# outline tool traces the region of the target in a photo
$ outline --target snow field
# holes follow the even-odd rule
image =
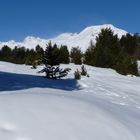
[[[82,77],[82,79],[78,81],[73,82],[73,72],[78,68],[79,70],[81,66],[72,64],[68,65],[62,65],[62,67],[70,67],[72,70],[68,76],[64,79],[54,81],[45,79],[35,72],[41,69],[41,67],[35,70],[30,68],[29,66],[12,64],[4,62],[0,62],[0,139],[5,140],[47,140],[45,139],[54,140],[89,140],[93,139],[106,140],[140,140],[140,134],[139,132],[140,128],[140,78],[138,77],[123,76],[110,69],[104,69],[87,66],[86,67],[90,77]],[[18,88],[14,85],[21,86]],[[45,83],[43,85],[38,83]],[[31,85],[30,82],[34,82]]]

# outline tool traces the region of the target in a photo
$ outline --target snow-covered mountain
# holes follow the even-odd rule
[[[0,42],[0,48],[4,46],[4,45],[8,45],[9,47],[14,48],[16,46],[21,47],[23,46],[29,48],[35,48],[38,44],[44,48],[45,48],[47,43],[51,40],[53,44],[54,43],[55,43],[59,45],[67,45],[69,47],[69,51],[72,47],[76,47],[79,46],[83,52],[84,51],[85,51],[89,45],[90,41],[92,40],[94,44],[96,42],[96,38],[101,31],[103,29],[108,28],[112,29],[113,33],[118,35],[119,39],[123,34],[124,36],[127,32],[121,29],[117,28],[114,26],[110,24],[105,24],[103,25],[91,26],[86,28],[82,31],[79,33],[65,33],[61,34],[58,36],[54,38],[47,39],[43,39],[30,36],[26,37],[23,41],[24,42],[15,42],[14,40],[7,42]]]

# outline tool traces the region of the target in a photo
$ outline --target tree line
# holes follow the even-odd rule
[[[50,49],[53,49],[52,52],[53,55],[49,57],[53,60],[57,58],[57,62],[59,63],[68,64],[71,62],[77,64],[85,64],[98,67],[106,68],[110,68],[114,69],[121,74],[127,75],[128,74],[138,75],[137,62],[137,60],[140,60],[140,38],[139,34],[127,34],[123,36],[119,39],[117,35],[114,35],[113,31],[111,29],[107,28],[103,29],[96,39],[96,44],[93,44],[91,40],[90,44],[85,53],[81,51],[80,47],[73,47],[69,53],[68,49],[69,48],[65,45],[58,46],[57,44],[51,44],[51,42],[46,46],[51,46]],[[0,51],[0,61],[5,61],[14,63],[19,64],[34,65],[38,65],[43,63],[44,56],[45,52],[41,46],[37,45],[34,49],[28,49],[24,47],[16,47],[12,49],[7,46],[3,46]]]
[[[45,51],[44,50],[41,46],[38,45],[34,48],[36,49],[28,49],[24,47],[16,47],[13,49],[11,49],[11,48],[7,46],[3,46],[1,50],[0,51],[0,61],[4,61],[13,63],[17,64],[21,64],[32,65],[35,63],[37,63],[37,65],[41,64],[42,63],[43,55]],[[56,54],[58,54],[60,63],[68,64],[70,61],[69,56],[69,52],[67,48],[67,46],[63,46],[62,44],[59,48],[56,44],[53,45],[55,53]],[[51,56],[54,57],[56,56]]]
[[[138,69],[137,60],[140,60],[140,36],[137,34],[133,35],[129,34],[127,34],[121,37],[121,39],[119,39],[117,35],[114,35],[112,30],[110,29],[103,29],[97,38],[97,42],[95,45],[95,46],[91,43],[90,47],[89,47],[85,53],[84,58],[85,56],[84,63],[86,64],[98,67],[109,68],[115,69],[115,70],[121,74],[127,75],[128,74],[137,75],[138,77]]]

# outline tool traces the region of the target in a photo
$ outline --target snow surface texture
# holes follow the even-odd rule
[[[111,69],[104,69],[86,66],[90,77],[83,77],[78,81],[73,80],[73,73],[77,68],[81,69],[79,65],[61,65],[64,67],[70,67],[73,69],[66,78],[61,80],[48,80],[40,76],[36,72],[42,68],[40,67],[36,70],[32,69],[28,66],[22,65],[17,65],[4,62],[0,62],[0,140],[75,140],[140,140],[140,132],[139,134],[140,126],[140,78],[138,77],[124,76],[120,75]]]
[[[101,31],[101,29],[110,28],[115,33],[113,34],[117,34],[119,38],[123,35],[125,35],[127,32],[121,29],[117,28],[110,24],[106,24],[104,25],[100,25],[88,27],[79,33],[64,33],[54,38],[46,39],[37,38],[30,36],[26,37],[23,42],[15,42],[14,40],[7,42],[0,42],[0,48],[4,46],[5,45],[10,46],[8,47],[14,48],[16,46],[20,47],[24,46],[28,48],[35,48],[38,44],[44,48],[45,48],[47,43],[51,40],[53,44],[55,43],[59,45],[66,45],[70,48],[67,49],[71,50],[72,47],[75,47],[79,46],[83,52],[84,51],[85,51],[89,45],[91,40],[92,40],[94,44],[96,42],[96,38]]]

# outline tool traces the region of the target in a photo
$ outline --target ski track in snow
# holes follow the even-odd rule
[[[80,85],[72,87],[79,87],[75,89],[68,87],[61,87],[57,82],[47,81],[46,84],[55,84],[51,86],[46,85],[46,87],[41,85],[37,87],[28,86],[26,78],[34,78],[34,76],[38,76],[37,71],[42,68],[40,67],[36,70],[30,69],[30,66],[12,64],[4,62],[0,62],[0,71],[2,72],[0,75],[0,121],[0,139],[5,140],[47,140],[45,139],[54,140],[89,140],[93,139],[104,140],[140,140],[140,134],[139,132],[140,128],[140,78],[138,77],[123,76],[110,69],[104,69],[86,66],[88,72],[90,76],[90,78],[84,77],[75,84]],[[18,74],[16,78],[20,77],[21,83],[17,78],[18,84],[14,81],[12,82],[16,85],[12,88],[16,90],[9,91],[8,88],[11,84],[7,82],[7,90],[1,86],[6,83],[2,78],[8,74],[10,82],[17,79],[13,79],[13,74]],[[64,67],[71,67],[72,70],[66,79],[70,79],[73,78],[73,73],[77,68],[81,69],[79,65],[69,64],[71,65],[61,65]],[[44,78],[40,78],[38,82],[44,82]],[[39,84],[32,80],[33,84]],[[20,74],[25,74],[25,76],[20,76]],[[67,82],[63,86],[67,85],[68,81],[64,81]],[[17,86],[21,87],[19,90]]]

